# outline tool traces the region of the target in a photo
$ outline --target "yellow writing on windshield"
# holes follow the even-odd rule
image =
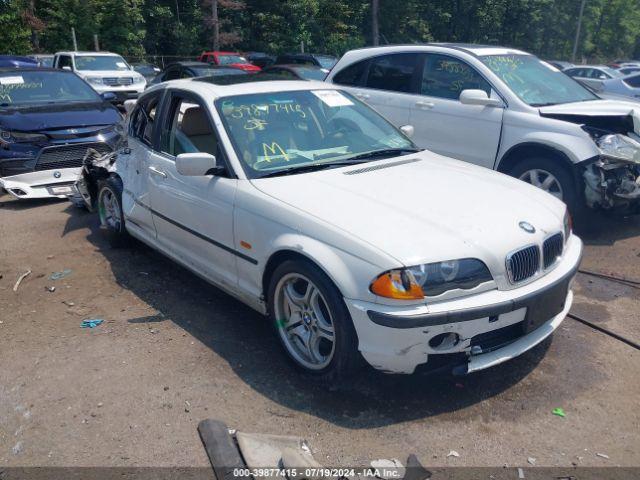
[[[250,118],[245,122],[244,129],[249,130],[265,130],[265,126],[269,123],[265,120],[253,118]]]
[[[277,103],[255,104],[242,104],[231,108],[229,105],[223,105],[223,110],[231,110],[231,117],[235,119],[241,119],[247,117],[264,117],[276,113],[284,113],[290,115],[294,114],[299,116],[301,118],[306,118],[306,115],[301,104],[290,102],[292,103]]]
[[[270,146],[269,144],[263,143],[263,152],[265,161],[270,162],[271,160],[271,156],[277,156],[282,155],[286,161],[289,161],[289,156],[280,145],[276,142],[272,142]]]
[[[29,82],[27,83],[20,83],[4,84],[0,84],[0,100],[11,103],[12,101],[11,93],[16,90],[37,89],[43,88],[43,82]]]

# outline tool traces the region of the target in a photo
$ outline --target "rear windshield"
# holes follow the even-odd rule
[[[69,72],[49,71],[17,71],[15,72],[3,72],[0,76],[0,107],[9,107],[74,102],[96,102],[101,100],[97,93],[86,83],[74,74]]]
[[[243,57],[238,55],[237,55],[218,55],[218,61],[220,65],[237,64],[245,64],[249,62]]]
[[[118,55],[97,55],[93,56],[89,55],[75,56],[76,70],[91,70],[95,71],[106,70],[121,70],[123,71],[130,70],[130,67],[122,57]]]

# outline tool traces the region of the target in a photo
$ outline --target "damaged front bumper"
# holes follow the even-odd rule
[[[586,204],[590,208],[600,208],[606,210],[621,210],[627,213],[640,213],[640,164],[626,161],[616,161],[602,156],[584,165],[582,176],[584,183],[584,192]]]
[[[492,290],[479,294],[436,304],[407,307],[395,307],[345,299],[357,333],[360,351],[367,362],[375,368],[390,373],[413,373],[417,366],[425,364],[427,370],[432,365],[440,367],[444,358],[456,359],[450,370],[457,374],[464,374],[488,368],[518,356],[541,342],[555,331],[571,308],[573,297],[570,287],[579,265],[582,253],[582,242],[575,236],[570,236],[562,259],[556,268],[534,282],[511,290]]]
[[[26,173],[0,178],[0,187],[7,191],[9,194],[18,199],[57,198],[66,198],[70,196],[74,193],[74,189],[73,185],[77,179],[82,168],[66,168],[55,170],[45,170]]]

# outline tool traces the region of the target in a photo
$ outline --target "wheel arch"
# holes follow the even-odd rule
[[[501,158],[497,166],[496,170],[502,173],[509,173],[519,161],[529,158],[535,157],[539,157],[557,159],[564,168],[574,177],[573,161],[563,152],[555,147],[535,142],[526,142],[511,147]]]

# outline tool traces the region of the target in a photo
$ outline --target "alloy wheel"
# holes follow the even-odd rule
[[[519,179],[543,190],[561,200],[563,200],[563,190],[559,180],[550,172],[542,169],[532,169],[526,171],[520,175]]]

